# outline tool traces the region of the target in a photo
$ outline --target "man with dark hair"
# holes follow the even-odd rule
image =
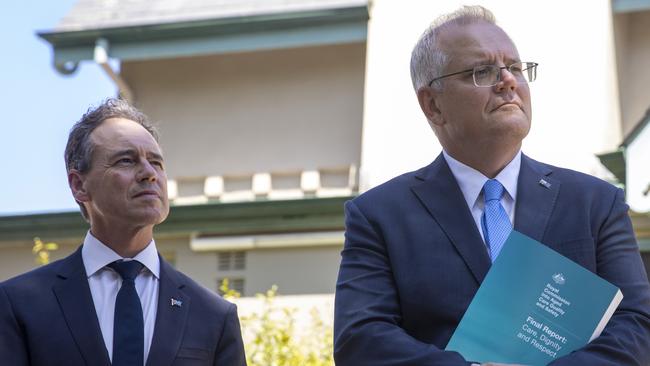
[[[96,108],[88,111],[82,118],[81,121],[74,126],[70,133],[64,155],[66,170],[69,173],[73,170],[83,174],[87,173],[90,168],[94,145],[90,138],[91,133],[104,121],[113,118],[121,118],[136,122],[152,135],[152,136],[158,143],[158,135],[156,130],[151,124],[147,116],[122,99],[108,99],[107,101]],[[89,220],[86,208],[81,202],[77,201],[84,219]]]
[[[444,150],[431,165],[398,177],[363,194],[346,204],[346,235],[336,290],[334,332],[334,355],[337,366],[390,365],[470,365],[459,353],[444,350],[509,233],[513,228],[543,243],[620,288],[625,297],[600,336],[584,347],[551,363],[555,365],[650,365],[650,288],[638,250],[622,191],[607,183],[587,175],[537,162],[521,153],[521,142],[530,130],[531,114],[529,83],[535,80],[537,63],[521,61],[516,47],[506,33],[495,24],[494,16],[485,8],[474,5],[439,18],[422,36],[412,52],[411,73],[414,87],[420,106]]]
[[[158,255],[153,237],[153,227],[164,221],[169,212],[164,161],[155,130],[148,122],[146,116],[123,100],[109,99],[97,108],[86,113],[71,130],[65,154],[69,185],[85,219],[91,224],[81,247],[69,257],[6,281],[0,284],[0,363],[8,365],[86,366],[239,365],[246,365],[236,307],[174,269]]]

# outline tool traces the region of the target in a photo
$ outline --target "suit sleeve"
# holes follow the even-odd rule
[[[551,363],[552,366],[585,365],[650,365],[650,288],[645,270],[638,249],[622,190],[617,189],[610,211],[595,237],[597,274],[620,288],[624,298],[600,336],[584,347]]]
[[[9,298],[3,286],[0,283],[0,359],[3,364],[15,366],[28,366],[29,362],[27,350],[24,340],[23,333],[20,326],[17,321]]]
[[[438,365],[442,366],[469,365],[460,354],[442,350],[433,345],[422,342],[412,337],[401,326],[401,313],[397,289],[393,279],[390,262],[386,248],[381,236],[369,222],[354,201],[349,201],[346,205],[346,226],[345,241],[336,288],[334,328],[334,358],[337,366],[388,365],[392,366],[409,365]]]
[[[226,316],[224,325],[215,355],[214,366],[246,366],[246,360],[240,325],[236,307],[234,304],[230,304],[230,308]]]

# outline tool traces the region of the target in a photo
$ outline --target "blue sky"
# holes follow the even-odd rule
[[[52,65],[52,50],[48,43],[36,36],[36,31],[51,30],[71,8],[77,0],[22,0],[5,2],[0,17],[0,44],[3,48],[0,59],[0,80],[2,88],[0,100],[2,115],[0,122],[0,215],[22,214],[73,210],[77,207],[68,189],[63,158],[63,153],[69,129],[91,105],[95,105],[105,98],[115,95],[116,89],[100,68],[91,62],[81,63],[77,72],[69,76],[60,75]]]

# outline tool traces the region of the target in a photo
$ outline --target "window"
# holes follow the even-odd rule
[[[218,255],[218,271],[244,270],[246,267],[246,251],[233,251],[231,252],[220,252]]]

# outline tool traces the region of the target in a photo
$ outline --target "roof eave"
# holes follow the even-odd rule
[[[353,196],[329,198],[312,198],[297,200],[276,200],[234,203],[217,203],[171,207],[169,218],[155,228],[156,237],[165,237],[184,236],[196,234],[211,235],[234,235],[315,231],[342,230],[344,226],[343,204]],[[83,237],[89,226],[77,211],[53,213],[9,216],[0,217],[0,246],[4,242],[30,241],[37,236],[49,241],[64,241]]]
[[[129,41],[163,39],[171,37],[186,37],[207,36],[221,34],[246,33],[254,31],[284,28],[294,28],[309,25],[316,25],[342,23],[352,20],[368,20],[368,10],[367,6],[351,7],[257,15],[223,18],[161,23],[119,27],[86,29],[67,31],[49,31],[37,32],[37,35],[56,47],[63,47],[93,44],[98,37],[106,38],[113,41]]]
[[[61,73],[72,73],[80,61],[93,59],[93,50],[98,39],[106,39],[110,45],[110,57],[126,61],[191,56],[318,45],[348,43],[365,41],[367,34],[368,7],[361,6],[225,18],[119,27],[89,29],[69,31],[38,32],[38,36],[50,43],[54,50],[54,64]]]
[[[600,161],[602,165],[606,167],[624,187],[626,183],[626,171],[625,150],[624,146],[617,149],[617,150],[596,155]]]
[[[650,122],[650,108],[647,109],[645,115],[641,119],[627,135],[624,139],[620,146],[621,147],[627,147],[634,142],[635,139],[637,138]]]

